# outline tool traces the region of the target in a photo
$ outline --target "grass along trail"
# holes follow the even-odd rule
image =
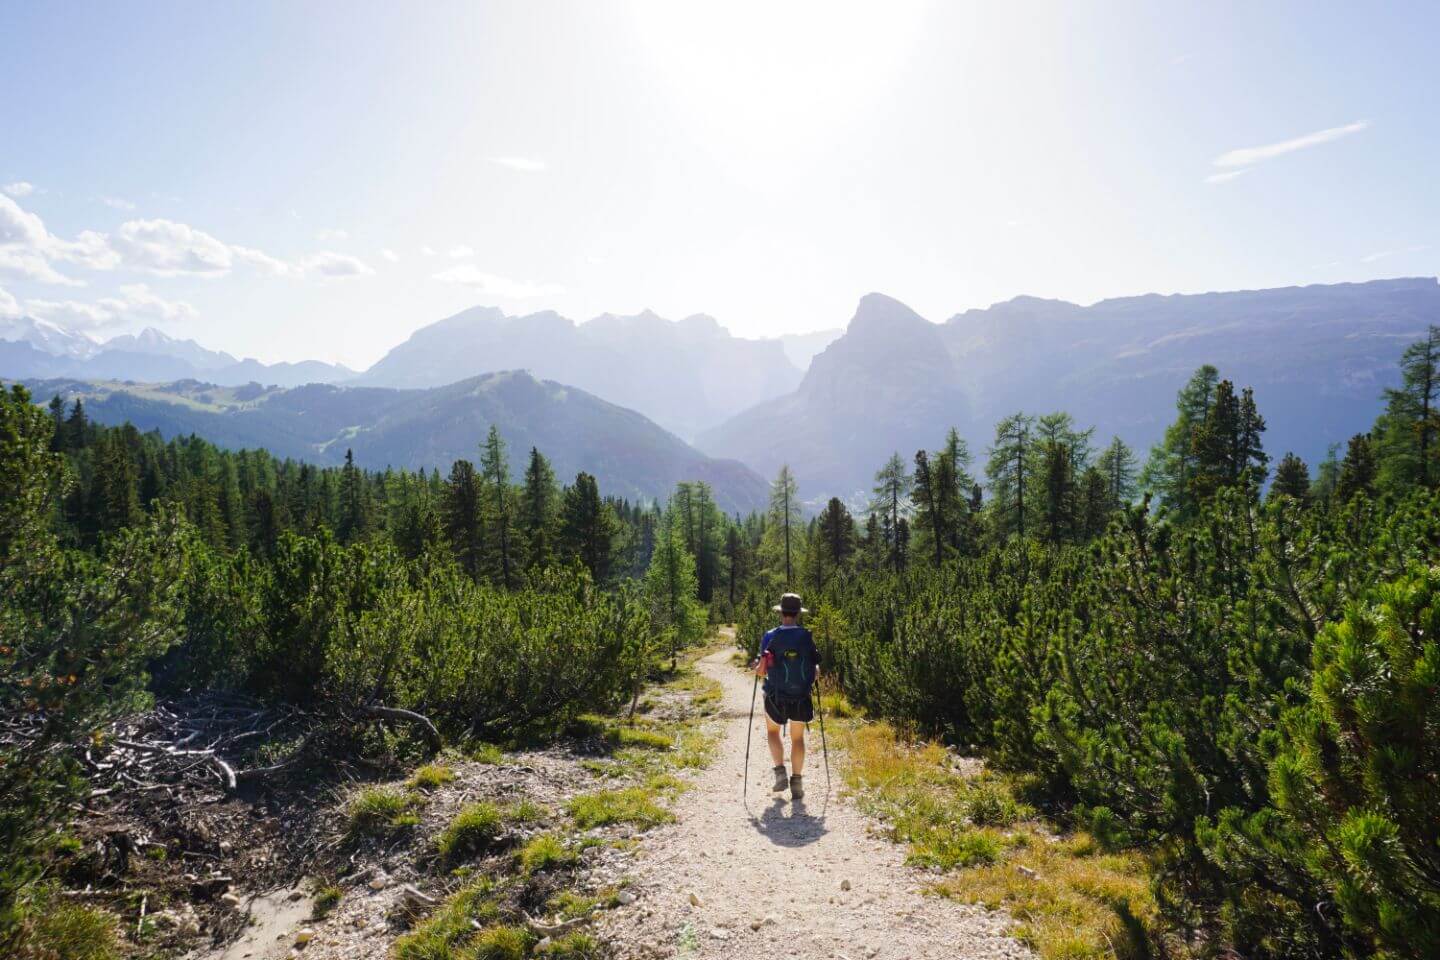
[[[807,798],[800,804],[770,792],[770,763],[758,704],[751,747],[748,813],[741,802],[743,761],[753,679],[731,663],[731,648],[699,660],[700,672],[723,686],[721,737],[714,761],[675,805],[676,823],[649,832],[630,873],[634,904],[608,913],[599,922],[602,935],[623,957],[828,958],[1030,958],[1030,951],[1006,933],[1012,922],[1005,913],[925,894],[928,876],[905,864],[905,849],[871,835],[875,824],[842,791],[837,738],[831,730],[832,795],[826,807],[824,770],[818,725],[812,723],[806,767]]]

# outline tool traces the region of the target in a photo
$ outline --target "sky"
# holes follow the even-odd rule
[[[1086,303],[1113,296],[1265,287],[1440,274],[1440,57],[1440,3],[799,3],[561,2],[374,4],[351,2],[141,3],[8,0],[0,19],[0,316],[29,314],[108,336],[149,326],[262,361],[321,359],[364,368],[419,327],[478,303],[520,314],[552,308],[579,321],[603,313],[711,314],[738,335],[757,337],[843,326],[863,293],[882,290],[934,320],[1024,294]]]

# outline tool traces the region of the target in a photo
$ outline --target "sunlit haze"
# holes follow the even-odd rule
[[[7,4],[0,22],[0,315],[34,315],[108,335],[150,327],[263,361],[315,358],[364,368],[420,326],[477,303],[521,314],[550,308],[577,320],[650,308],[670,318],[708,312],[739,336],[771,336],[843,325],[862,293],[884,290],[933,320],[1022,294],[1089,302],[1110,296],[1319,283],[1440,273],[1436,40],[1440,7],[1387,5],[1384,19],[1356,4],[718,4],[580,3]]]

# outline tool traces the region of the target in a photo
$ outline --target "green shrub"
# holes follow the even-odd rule
[[[454,817],[437,839],[437,849],[442,860],[447,863],[454,863],[484,851],[494,846],[504,832],[504,822],[500,811],[493,803],[477,802],[466,806]]]
[[[579,932],[573,932],[555,939],[538,950],[536,955],[552,958],[565,958],[565,960],[592,960],[602,955],[599,943],[589,935]]]

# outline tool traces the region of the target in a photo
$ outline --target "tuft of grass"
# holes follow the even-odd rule
[[[441,859],[448,865],[475,855],[493,846],[504,833],[504,824],[500,810],[493,804],[486,802],[478,802],[466,806],[454,817],[437,839],[436,843]]]
[[[674,744],[674,738],[669,734],[647,728],[624,725],[611,728],[606,734],[606,740],[617,746],[653,750],[671,750]]]
[[[476,741],[467,745],[465,753],[468,758],[473,761],[490,765],[502,765],[505,761],[505,755],[503,750],[495,744],[481,741]]]
[[[59,960],[115,960],[120,956],[117,923],[112,915],[99,909],[54,902],[38,913],[29,921],[26,931],[22,935],[20,956],[55,958]]]
[[[957,830],[930,830],[908,838],[913,848],[906,861],[918,866],[937,867],[947,871],[959,867],[968,867],[995,863],[1001,859],[1006,842],[992,831],[961,829]]]
[[[1009,827],[1021,819],[1022,810],[1007,788],[992,780],[979,780],[968,792],[964,800],[964,807],[968,820],[976,826],[988,826]]]
[[[322,919],[335,909],[343,899],[344,893],[342,888],[331,883],[317,887],[315,891],[312,908],[312,914],[315,919]]]
[[[550,818],[552,812],[544,806],[527,798],[520,801],[505,811],[505,818],[509,823],[524,824],[531,824],[541,822]]]
[[[367,787],[359,790],[352,796],[346,807],[346,816],[352,835],[384,836],[418,824],[418,818],[413,811],[415,798],[397,790],[385,787]]]
[[[558,868],[569,867],[578,862],[578,854],[572,849],[568,848],[559,836],[547,833],[538,835],[527,841],[520,851],[519,860],[522,871],[526,874],[530,875]]]
[[[697,730],[688,730],[681,734],[675,758],[676,766],[683,769],[700,769],[708,766],[715,754],[715,740]]]
[[[535,955],[552,958],[566,958],[570,960],[591,960],[602,956],[599,943],[589,935],[579,932],[573,932],[553,940],[538,950]]]
[[[495,925],[481,930],[467,947],[463,955],[464,960],[524,960],[533,941],[533,937],[526,928],[510,925]]]
[[[428,791],[434,790],[454,780],[455,776],[454,771],[448,766],[444,764],[426,764],[414,770],[408,782],[408,786],[413,789]]]
[[[647,790],[632,787],[618,790],[605,790],[579,795],[571,799],[567,805],[567,811],[581,830],[618,823],[626,823],[645,828],[674,821],[674,814],[658,805]]]
[[[493,899],[494,887],[489,878],[483,878],[454,895],[423,923],[413,931],[397,940],[393,949],[396,960],[452,960],[456,957],[469,957],[469,952],[462,952],[463,943],[474,934],[478,926],[493,923],[499,918],[499,908]]]

